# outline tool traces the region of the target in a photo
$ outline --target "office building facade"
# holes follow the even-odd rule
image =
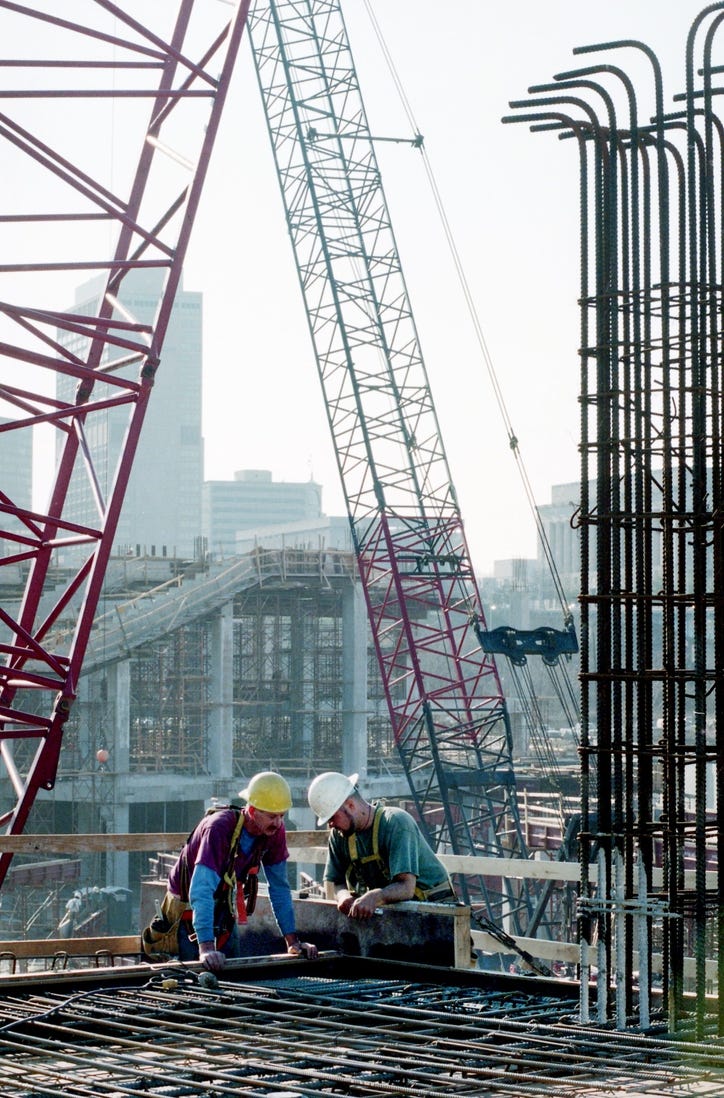
[[[195,556],[201,533],[201,488],[203,477],[202,398],[202,294],[180,289],[177,294],[143,428],[113,546],[113,555]],[[102,491],[109,490],[123,442],[127,419],[122,409],[111,409],[103,422],[97,416],[88,428],[88,443]],[[138,322],[150,322],[158,304],[160,271],[136,271],[124,281],[121,297],[123,309]],[[68,516],[76,521],[93,524],[96,512],[90,482],[77,470],[70,485]],[[86,312],[88,302],[103,289],[97,279],[78,288],[75,306],[80,313]],[[82,355],[85,349],[83,337],[63,332],[59,338],[68,349]],[[58,375],[59,395],[66,397],[75,385],[75,379]],[[128,377],[135,377],[136,366],[126,367]],[[95,396],[103,396],[99,386]]]

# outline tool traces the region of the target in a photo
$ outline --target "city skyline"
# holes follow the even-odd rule
[[[685,34],[703,5],[691,0],[662,8],[655,0],[613,0],[603,7],[558,0],[552,12],[529,0],[494,9],[475,0],[456,0],[444,28],[432,0],[399,0],[395,5],[378,6],[378,22],[421,134],[536,499],[544,500],[553,484],[575,480],[578,468],[578,212],[576,151],[549,136],[530,134],[525,126],[502,126],[510,101],[526,96],[528,86],[582,63],[571,51],[580,44],[632,37],[650,44],[663,62],[666,103],[683,87]],[[316,480],[324,486],[327,513],[343,514],[342,495],[257,88],[246,46],[240,59],[186,263],[186,288],[205,295],[203,429],[206,445],[204,479],[229,479],[237,468],[265,468],[279,481]],[[394,229],[473,562],[478,573],[490,573],[494,560],[535,555],[535,524],[467,312],[419,151],[412,147],[413,128],[399,100],[368,14],[373,4],[345,4],[345,16],[373,133],[388,139],[376,145]],[[99,145],[121,168],[125,152],[109,148],[118,135],[99,100],[94,106]],[[621,67],[636,72],[637,88],[648,91],[650,80],[631,50],[621,53]],[[40,26],[37,50],[53,57],[53,29]],[[13,24],[8,22],[10,56],[21,56],[28,47],[12,40]],[[42,209],[43,194],[32,199]]]
[[[503,5],[456,0],[442,26],[437,4],[402,0],[394,5],[345,4],[345,18],[372,133],[390,139],[375,143],[391,217],[473,562],[478,572],[490,572],[493,560],[535,555],[535,526],[464,302],[419,151],[411,146],[413,129],[400,102],[366,11],[373,8],[414,114],[460,256],[536,500],[545,500],[552,485],[576,480],[579,474],[578,162],[573,144],[500,122],[512,100],[524,98],[531,84],[549,82],[555,74],[591,61],[572,54],[576,45],[633,37],[651,45],[662,61],[666,104],[683,88],[686,32],[703,5],[692,0],[664,6],[651,0],[617,0],[597,6],[562,0],[546,9],[532,0]],[[248,55],[241,58],[187,265],[187,284],[205,289],[205,413],[208,478],[229,476],[235,467],[266,467],[279,479],[298,480],[310,475],[324,485],[326,511],[341,514],[343,507],[333,451],[254,73]],[[646,59],[627,49],[614,59],[633,76],[642,101],[651,91]],[[242,449],[230,464],[231,439]],[[628,107],[617,95],[617,108],[624,119]]]

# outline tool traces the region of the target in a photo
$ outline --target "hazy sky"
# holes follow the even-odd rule
[[[623,38],[641,39],[655,50],[664,68],[666,102],[684,86],[685,35],[704,5],[693,0],[448,0],[372,0],[372,6],[415,116],[456,241],[496,373],[537,500],[548,502],[551,485],[578,479],[578,266],[578,162],[574,143],[500,123],[511,99],[524,98],[530,84],[549,82],[553,74],[591,62],[572,56],[574,46]],[[205,372],[204,421],[208,478],[226,478],[239,468],[262,466],[284,481],[313,477],[323,485],[326,513],[342,513],[343,505],[308,333],[248,46],[242,50],[187,266],[186,287],[205,291]],[[420,155],[407,145],[379,144],[378,151],[386,193],[447,451],[477,571],[490,572],[494,560],[536,553],[532,519],[485,366],[451,262]],[[410,129],[373,33],[364,0],[343,0],[343,9],[373,134],[407,137]],[[649,71],[634,49],[605,56],[632,75],[643,110],[650,97]]]
[[[525,97],[529,85],[549,81],[555,73],[589,62],[572,54],[574,46],[633,37],[655,49],[664,69],[666,103],[683,88],[685,36],[704,5],[694,0],[369,0],[412,108],[457,246],[511,421],[538,503],[549,501],[551,485],[578,479],[578,158],[574,143],[500,122],[511,100]],[[277,480],[318,480],[327,514],[343,513],[342,495],[248,42],[242,48],[186,264],[185,289],[203,291],[205,304],[203,421],[209,479],[230,478],[238,468],[269,468]],[[420,153],[406,144],[379,143],[377,147],[390,212],[453,477],[458,492],[476,570],[486,574],[497,559],[535,554],[533,523],[488,374],[458,282]],[[409,139],[412,133],[370,22],[366,0],[341,0],[373,134]],[[599,56],[624,67],[635,81],[643,116],[650,114],[651,71],[638,50]],[[52,53],[52,41],[11,40],[21,21],[2,13],[3,56]],[[93,104],[99,148],[119,137],[108,99]],[[0,184],[3,194],[27,183],[6,165]],[[63,0],[62,13],[69,18],[88,0]],[[58,31],[40,25],[37,38]],[[58,306],[73,298],[71,285]],[[724,59],[724,30],[717,39]]]

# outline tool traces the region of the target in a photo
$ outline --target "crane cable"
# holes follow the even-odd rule
[[[493,391],[502,417],[510,448],[515,458],[526,496],[566,625],[572,621],[571,611],[554,558],[551,546],[533,492],[520,449],[519,441],[514,431],[470,289],[450,225],[413,112],[378,22],[372,10],[371,0],[364,0],[365,7],[380,47],[415,137],[412,143],[421,153],[426,173],[459,281],[461,286]]]

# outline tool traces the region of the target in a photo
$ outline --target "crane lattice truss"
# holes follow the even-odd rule
[[[724,124],[719,116],[713,49],[722,45],[723,3],[713,3],[693,23],[685,45],[685,88],[665,108],[662,75],[656,55],[642,42],[622,40],[576,49],[587,56],[583,67],[556,75],[554,83],[529,88],[532,98],[510,104],[521,112],[506,119],[560,132],[577,146],[581,186],[581,545],[582,789],[583,793],[581,930],[585,955],[597,931],[598,1009],[603,1020],[611,1002],[622,1025],[638,1011],[643,1024],[649,1016],[652,941],[664,943],[663,999],[675,1027],[687,1009],[686,990],[694,990],[698,1028],[703,1031],[707,989],[724,985],[724,885],[715,870],[724,835],[724,768],[724,525],[722,418]],[[643,97],[627,71],[635,65],[643,80]],[[724,1032],[724,999],[719,995],[719,1031]]]
[[[17,619],[1,609],[0,750],[3,799],[0,823],[8,834],[21,833],[38,791],[53,788],[64,729],[72,704],[141,427],[157,370],[173,301],[246,17],[248,0],[232,7],[204,0],[157,4],[95,0],[68,12],[53,2],[24,6],[0,0],[4,42],[19,43],[16,55],[0,60],[0,138],[4,163],[0,191],[0,397],[2,401],[0,444],[6,447],[5,469],[12,468],[11,454],[28,454],[20,436],[41,425],[53,434],[58,464],[50,460],[48,505],[34,511],[5,485],[0,494],[0,571],[21,568],[27,579]],[[113,408],[127,411],[125,437],[115,469],[98,468],[108,452],[96,453],[88,443],[91,426]],[[124,304],[125,289],[138,271],[158,271],[158,303],[153,323],[139,323]],[[67,504],[77,477],[90,485],[96,511],[86,524],[69,520]],[[67,307],[80,276],[98,276],[96,307],[84,311]],[[53,586],[61,557],[73,546],[79,566],[61,588]],[[52,631],[61,614],[76,621],[70,639],[59,648]],[[0,857],[0,883],[6,874],[11,855]],[[47,55],[34,53],[40,40],[47,44]]]
[[[398,748],[420,815],[436,848],[462,853],[521,854],[523,845],[516,806],[507,711],[494,661],[481,652],[474,628],[483,612],[408,297],[339,0],[259,0],[250,11],[249,31],[303,296],[305,302],[371,624]],[[492,914],[514,899],[484,890]]]

